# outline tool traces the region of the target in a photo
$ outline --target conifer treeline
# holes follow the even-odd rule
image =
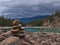
[[[12,25],[13,20],[8,18],[4,18],[2,15],[0,18],[0,26],[12,26],[13,24]],[[25,26],[25,24],[21,22],[19,22],[23,25],[21,26]]]
[[[5,19],[5,18],[1,16],[0,19],[0,26],[12,26],[12,21],[14,20],[9,19]]]

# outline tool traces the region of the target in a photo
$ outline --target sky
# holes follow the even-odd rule
[[[9,15],[7,16],[14,17],[22,18],[25,17],[30,17],[38,15],[45,15],[54,13],[55,10],[59,10],[60,8],[60,0],[0,0],[0,16],[4,14],[4,16]]]

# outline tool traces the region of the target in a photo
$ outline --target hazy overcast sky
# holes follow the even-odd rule
[[[10,9],[13,7],[18,7],[19,6],[20,7],[22,5],[27,6],[40,5],[50,5],[51,7],[51,4],[53,8],[54,8],[58,7],[56,8],[60,7],[60,0],[0,0],[0,16],[3,12],[4,14],[6,12],[6,14],[8,14],[8,11],[7,13],[6,11]],[[38,10],[40,9],[37,8],[32,8]]]

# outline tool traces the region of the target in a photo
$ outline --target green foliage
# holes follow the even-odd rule
[[[12,25],[13,20],[4,18],[5,17],[0,17],[0,26],[12,26],[13,24]],[[21,22],[22,26],[25,26],[25,24]]]
[[[4,17],[0,17],[0,26],[12,26],[12,21],[14,20],[6,19]]]
[[[52,16],[48,16],[47,19],[48,20],[51,22],[54,20],[54,15],[50,15]]]
[[[27,25],[31,24],[33,26],[41,26],[42,24],[42,20],[40,19],[41,20],[36,20],[32,22],[31,22]]]
[[[56,16],[60,17],[60,11],[56,11],[55,13],[55,17]]]

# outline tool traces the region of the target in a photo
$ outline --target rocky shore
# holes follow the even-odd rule
[[[26,34],[25,38],[22,39],[18,37],[13,36],[12,32],[10,31],[12,30],[5,32],[4,33],[1,29],[0,31],[0,45],[60,45],[60,33],[55,33],[49,32],[51,33],[45,32],[26,32]]]

